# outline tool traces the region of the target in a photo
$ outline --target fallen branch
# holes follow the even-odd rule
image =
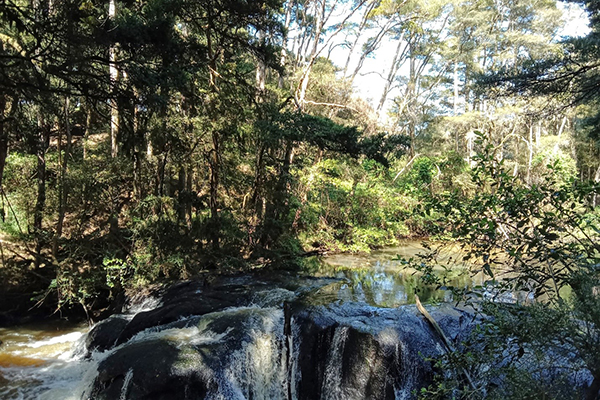
[[[416,158],[420,156],[420,154],[415,154],[404,167],[400,170],[394,178],[393,181],[394,183],[400,175],[409,167]]]
[[[432,326],[442,340],[448,352],[456,352],[451,342],[447,337],[439,325],[435,320],[428,312],[424,307],[420,301],[418,295],[415,295],[416,304],[417,308]],[[468,383],[473,390],[478,390],[471,377],[467,370],[462,366],[462,372]]]

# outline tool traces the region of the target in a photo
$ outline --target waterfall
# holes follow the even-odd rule
[[[427,324],[410,308],[383,308],[370,306],[364,303],[332,297],[331,290],[341,290],[337,280],[326,290],[319,290],[329,283],[322,279],[311,293],[305,288],[293,289],[258,282],[254,288],[241,281],[226,287],[202,290],[192,284],[181,284],[178,290],[184,290],[184,295],[170,294],[129,310],[141,310],[139,314],[115,316],[97,325],[88,337],[77,338],[82,333],[66,335],[32,343],[31,350],[71,345],[72,349],[41,366],[20,369],[0,368],[0,375],[17,383],[23,373],[31,383],[21,389],[5,389],[0,385],[0,398],[24,400],[125,400],[151,398],[187,398],[213,400],[338,400],[366,399],[409,400],[431,372],[431,365],[423,359],[443,352]]]
[[[325,374],[321,391],[321,398],[324,400],[344,400],[349,398],[348,394],[345,391],[342,380],[343,356],[345,345],[348,335],[349,327],[339,327],[335,330],[331,345],[327,354]]]
[[[120,399],[118,400],[126,400],[127,398],[127,391],[132,378],[133,378],[133,368],[130,368],[125,376],[123,385],[121,391]]]

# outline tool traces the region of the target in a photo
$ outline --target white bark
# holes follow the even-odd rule
[[[112,91],[112,94],[110,102],[110,128],[111,150],[112,159],[118,156],[118,146],[117,142],[119,117],[118,112],[118,105],[116,97],[116,88],[119,76],[116,63],[117,61],[117,53],[116,46],[112,45],[109,50],[109,67],[110,83]],[[108,16],[110,20],[114,21],[116,14],[116,9],[115,0],[110,0]]]

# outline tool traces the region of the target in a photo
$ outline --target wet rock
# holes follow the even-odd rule
[[[119,336],[129,321],[128,317],[121,315],[116,315],[110,317],[105,320],[98,323],[88,334],[86,338],[86,347],[88,355],[94,351],[104,351],[114,347]]]
[[[103,400],[130,399],[173,399],[236,398],[293,399],[307,400],[320,398],[377,399],[413,398],[412,392],[431,382],[434,367],[428,357],[437,357],[444,352],[440,339],[413,305],[396,308],[378,308],[355,302],[322,304],[307,302],[308,294],[300,300],[288,296],[288,291],[262,282],[248,283],[240,279],[216,283],[208,289],[200,282],[181,283],[164,291],[162,305],[152,310],[138,313],[134,317],[116,316],[96,326],[87,339],[88,349],[108,350],[106,358],[99,364],[97,376],[92,386],[90,398]],[[427,307],[451,340],[461,340],[475,323],[470,312],[447,305]],[[263,304],[257,301],[257,293],[273,299]],[[277,299],[288,298],[285,304]],[[271,288],[275,296],[269,296]]]
[[[320,398],[326,394],[348,399],[394,399],[403,394],[410,397],[411,392],[430,382],[433,372],[431,362],[426,358],[442,355],[443,349],[435,333],[416,312],[413,305],[396,309],[380,309],[354,303],[340,305],[313,306],[297,312],[294,318],[299,334],[298,368],[301,378],[298,383],[298,399],[309,399]]]
[[[149,328],[158,329],[171,323],[193,316],[199,316],[231,307],[247,305],[251,302],[252,292],[248,286],[233,282],[226,282],[215,287],[205,288],[204,282],[190,281],[174,285],[165,290],[162,296],[161,305],[154,309],[137,313],[133,316],[114,316],[96,325],[89,334],[86,343],[88,357],[94,351],[105,351],[126,342],[139,333]]]
[[[100,363],[98,369],[99,373],[94,382],[89,398],[100,400],[109,400],[126,398],[130,400],[152,399],[157,400],[179,399],[194,400],[204,399],[209,390],[216,384],[211,370],[206,367],[201,353],[191,346],[185,346],[181,347],[163,340],[153,340],[147,342],[135,343],[121,349]]]
[[[179,322],[162,331],[148,332],[113,350],[98,366],[98,373],[87,398],[103,400],[130,399],[196,399],[213,398],[234,399],[253,398],[276,399],[283,398],[284,387],[281,383],[286,376],[280,351],[284,338],[282,333],[283,313],[275,309],[264,309],[247,307],[213,313],[202,317],[194,317],[186,321],[186,327],[175,327]]]

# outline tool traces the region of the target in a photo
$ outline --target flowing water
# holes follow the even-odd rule
[[[0,399],[81,399],[94,398],[92,387],[99,365],[137,346],[166,343],[177,350],[177,359],[172,369],[180,368],[183,375],[192,366],[203,375],[202,380],[219,383],[205,395],[211,399],[282,399],[309,398],[312,388],[301,382],[303,366],[299,360],[301,346],[307,346],[305,338],[302,343],[298,318],[286,316],[282,303],[304,297],[311,304],[335,306],[347,313],[331,330],[323,358],[323,373],[317,391],[321,399],[365,398],[377,387],[378,371],[389,367],[372,364],[371,375],[349,370],[352,360],[347,353],[348,346],[359,343],[364,354],[378,354],[390,363],[407,370],[416,368],[414,361],[409,361],[396,332],[385,328],[391,319],[386,310],[414,302],[415,292],[425,301],[440,302],[452,300],[450,292],[422,285],[413,271],[405,269],[401,262],[392,260],[397,254],[407,258],[422,250],[416,242],[407,242],[401,247],[377,251],[368,256],[334,255],[306,268],[306,276],[287,286],[259,285],[252,288],[252,298],[246,305],[226,308],[200,316],[182,317],[170,325],[142,330],[122,344],[104,352],[94,352],[85,357],[85,337],[88,327],[83,325],[34,325],[0,329]],[[126,399],[137,390],[136,380],[141,374],[137,367],[124,365],[119,378],[116,398]],[[448,281],[457,288],[477,284],[466,274],[454,271],[448,277]],[[147,299],[146,303],[131,310],[123,318],[130,322],[137,313],[159,307],[161,299]],[[356,332],[371,331],[370,323],[379,324],[375,343],[357,341]],[[395,388],[397,400],[408,396],[411,376],[404,376],[404,386]],[[348,380],[355,382],[349,387]],[[249,284],[242,279],[240,284]]]

